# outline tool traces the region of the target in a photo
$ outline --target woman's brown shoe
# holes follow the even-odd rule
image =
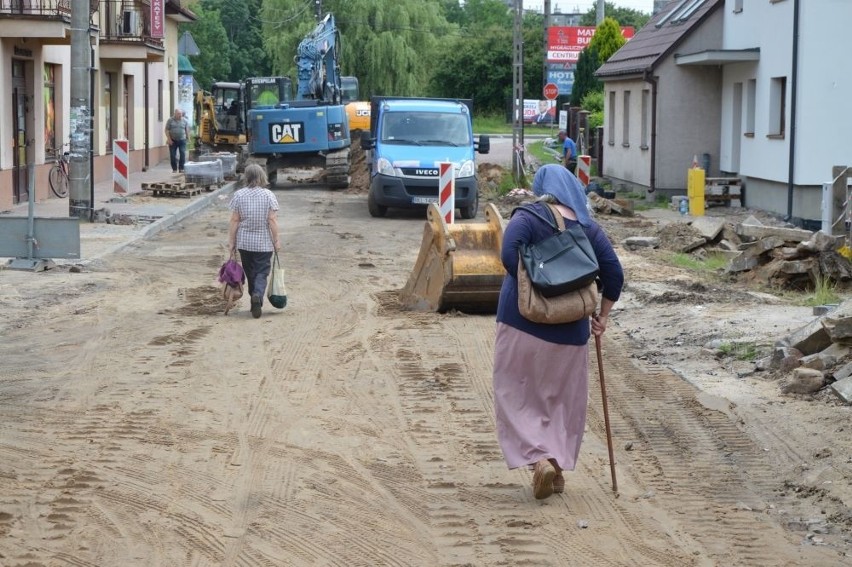
[[[554,491],[554,479],[556,471],[552,464],[546,459],[542,459],[534,465],[533,480],[533,491],[535,499],[545,499],[552,495]]]
[[[553,481],[553,493],[558,494],[564,493],[565,481],[563,474],[559,472],[555,474]]]

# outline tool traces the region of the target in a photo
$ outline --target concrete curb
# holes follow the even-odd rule
[[[172,214],[164,217],[156,221],[143,229],[140,233],[139,239],[147,239],[164,230],[199,212],[208,206],[220,195],[226,194],[232,192],[238,181],[231,181],[213,192],[207,193],[200,198],[193,201],[187,206]]]
[[[232,192],[237,185],[239,181],[231,181],[213,192],[207,193],[200,198],[193,201],[188,205],[172,214],[163,217],[136,233],[135,237],[111,247],[90,258],[83,260],[71,261],[79,265],[85,265],[93,261],[117,252],[138,241],[148,239],[208,207],[216,199],[220,196]]]

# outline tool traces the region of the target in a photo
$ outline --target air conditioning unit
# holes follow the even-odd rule
[[[122,13],[121,28],[121,35],[137,35],[137,24],[138,12],[127,10]]]

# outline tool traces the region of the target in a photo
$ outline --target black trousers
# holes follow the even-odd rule
[[[248,294],[252,297],[259,296],[262,305],[266,290],[267,283],[271,268],[272,252],[258,252],[248,251],[240,249],[239,252],[242,266],[246,277]]]

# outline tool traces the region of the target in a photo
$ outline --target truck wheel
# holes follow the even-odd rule
[[[371,216],[377,218],[384,217],[387,211],[387,207],[380,205],[376,202],[371,191],[368,196],[368,209]]]
[[[473,219],[476,217],[478,210],[478,191],[475,195],[474,202],[468,207],[464,207],[460,208],[460,215],[462,219]]]

